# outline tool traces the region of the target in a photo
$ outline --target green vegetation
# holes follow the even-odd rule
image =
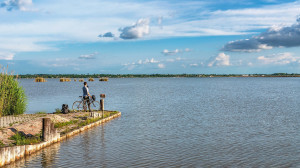
[[[83,121],[78,124],[78,128],[82,127],[83,126],[87,125],[91,123],[93,123],[102,119],[102,117],[98,117],[100,118],[88,118],[87,120]],[[105,112],[104,114],[104,118],[106,118],[114,114],[119,113],[116,111],[112,112]]]
[[[36,114],[47,114],[47,112],[41,111],[39,112],[34,113]]]
[[[27,101],[25,93],[22,87],[21,87],[16,79],[14,79],[15,76],[11,73],[9,74],[3,67],[0,76],[0,118],[1,116],[14,115],[22,114],[24,113],[26,109]]]
[[[80,128],[80,127],[88,125],[97,121],[101,120],[103,118],[88,118],[87,120],[83,121],[78,124],[78,128]]]
[[[0,139],[0,147],[4,147],[5,145],[4,144]]]
[[[63,122],[59,122],[54,124],[54,127],[57,128],[62,128],[62,127],[70,125],[75,124],[79,121],[77,120],[69,120],[71,121]]]
[[[65,77],[70,78],[101,78],[105,77],[110,78],[142,78],[163,77],[300,77],[300,74],[293,73],[287,74],[289,73],[276,73],[272,74],[33,74],[19,75],[20,78],[34,78],[38,77],[49,78],[61,78]]]
[[[18,132],[19,133],[17,133],[8,139],[10,139],[16,141],[12,144],[17,145],[24,145],[35,144],[41,142],[41,135],[39,134],[36,135],[31,137],[27,137],[27,136]]]
[[[102,119],[102,117],[94,118],[88,118],[89,114],[86,114],[76,118],[78,118],[78,120],[72,120],[67,122],[63,122],[55,123],[54,126],[56,128],[61,128],[65,129],[61,132],[61,134],[65,134],[69,132],[74,130],[75,129],[85,126],[98,121]],[[104,118],[106,118],[117,113],[118,113],[118,111],[108,112],[106,111],[104,114]],[[71,126],[69,127],[64,127],[66,126]]]
[[[55,110],[55,114],[57,114],[61,113],[61,109],[57,108]]]

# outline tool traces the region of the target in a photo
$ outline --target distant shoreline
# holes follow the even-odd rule
[[[300,74],[292,73],[293,74],[283,73],[276,73],[272,74],[32,74],[20,75],[16,75],[17,78],[34,78],[38,77],[47,78],[101,78],[105,77],[110,78],[148,78],[169,77],[300,77]]]

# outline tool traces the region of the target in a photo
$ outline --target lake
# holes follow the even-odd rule
[[[91,93],[97,96],[98,101],[101,93],[106,93],[105,109],[122,111],[121,117],[77,135],[66,141],[46,148],[32,156],[17,162],[12,166],[21,167],[300,167],[300,78],[122,78],[120,79],[111,79],[107,82],[88,82]],[[82,82],[59,82],[59,79],[50,79],[45,83],[36,83],[31,79],[21,79],[20,81],[28,97],[28,106],[27,113],[33,113],[41,111],[54,112],[56,108],[60,108],[65,103],[70,106],[82,93]]]

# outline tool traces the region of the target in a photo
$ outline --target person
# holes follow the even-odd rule
[[[84,82],[84,87],[82,88],[83,90],[83,97],[84,101],[83,102],[83,106],[84,110],[87,110],[86,105],[87,103],[88,107],[90,113],[91,112],[90,103],[91,105],[89,98],[90,96],[91,98],[90,92],[89,94],[89,89],[87,85],[87,82]]]

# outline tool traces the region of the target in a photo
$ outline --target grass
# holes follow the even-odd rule
[[[85,126],[89,124],[93,123],[102,119],[103,118],[90,118],[86,120],[81,122],[78,124],[78,128],[83,127],[81,126]]]
[[[78,128],[79,128],[86,125],[93,123],[102,119],[102,117],[98,117],[100,118],[88,118],[87,120],[83,121],[78,124]],[[118,113],[118,111],[114,111],[112,112],[104,112],[104,118],[106,118],[114,114]]]
[[[71,121],[63,122],[59,122],[54,124],[54,127],[57,128],[61,128],[65,126],[72,125],[78,123],[78,120],[69,120]]]
[[[37,112],[34,114],[47,114],[47,112],[43,111],[39,111],[41,112]]]
[[[62,109],[56,108],[54,113],[57,114],[63,113],[61,111],[61,110]]]
[[[55,123],[54,127],[57,128],[62,128],[66,126],[73,125],[75,125],[75,127],[69,128],[71,127],[66,127],[61,133],[61,134],[65,134],[77,128],[82,128],[80,127],[82,127],[98,121],[102,119],[102,117],[94,118],[89,118],[86,117],[90,114],[87,114],[83,115],[77,118],[81,118],[82,121],[78,120],[72,120],[67,122],[63,122]],[[106,118],[114,114],[118,113],[118,111],[115,111],[111,112],[105,112],[104,114],[104,118]],[[88,118],[87,119],[83,120],[85,119],[82,118]],[[77,127],[76,126],[75,124],[77,124]]]
[[[14,140],[15,142],[14,141],[13,145],[24,145],[35,144],[41,142],[41,136],[42,135],[38,134],[32,137],[27,137],[24,135],[18,132],[19,133],[17,133],[9,138],[10,140]]]

